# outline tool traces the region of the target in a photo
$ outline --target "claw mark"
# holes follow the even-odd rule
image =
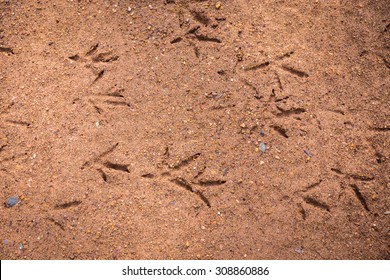
[[[251,83],[247,80],[246,79],[242,79],[246,85],[250,87],[251,89],[255,91],[255,95],[253,96],[257,99],[260,99],[264,97],[259,93],[259,92],[257,88]]]
[[[111,147],[107,150],[102,153],[96,157],[90,160],[85,162],[82,166],[81,169],[83,169],[88,166],[92,165],[93,163],[97,162],[102,158],[111,153],[116,149],[119,144],[120,143],[117,143]]]
[[[195,34],[195,38],[200,41],[204,41],[217,43],[221,43],[222,41],[220,39],[206,36],[205,35],[201,35]]]
[[[70,59],[74,61],[79,61],[80,60],[80,56],[76,54],[77,55],[75,55],[68,57]]]
[[[383,132],[390,131],[390,127],[389,126],[385,126],[383,127],[373,127],[369,129],[371,130],[381,132]]]
[[[109,100],[105,101],[105,103],[113,105],[121,106],[125,106],[130,107],[130,104],[126,103],[128,102],[120,101],[112,101]]]
[[[211,207],[211,205],[209,201],[204,195],[202,192],[198,191],[196,191],[195,194],[197,194],[204,203],[209,207]]]
[[[124,95],[121,94],[124,92],[124,89],[118,89],[112,92],[110,92],[106,94],[107,96],[118,97],[124,98]]]
[[[190,34],[194,34],[200,27],[201,26],[196,26],[192,28],[188,31],[187,31],[186,35]]]
[[[277,59],[274,60],[282,60],[282,59],[290,57],[293,53],[294,55],[294,51],[291,51],[289,52],[275,58]]]
[[[226,183],[226,180],[200,180],[199,183],[199,185],[204,186],[212,186],[221,185]]]
[[[281,135],[286,138],[289,138],[289,135],[288,137],[286,129],[283,128],[277,125],[273,125],[272,128]]]
[[[182,37],[178,37],[169,42],[172,44],[174,44],[182,41],[183,40]]]
[[[101,77],[102,79],[103,73],[104,75],[105,70],[101,70],[97,75],[97,76],[93,82],[93,83],[97,82]]]
[[[119,56],[114,55],[110,55],[113,53],[111,51],[107,52],[101,53],[91,59],[95,62],[102,62],[106,63],[115,61],[119,59]]]
[[[303,220],[306,220],[306,215],[307,217],[305,209],[303,208],[301,204],[299,204],[300,210],[299,211],[301,215]]]
[[[351,187],[353,190],[356,196],[359,200],[361,204],[362,204],[366,211],[370,211],[367,204],[365,199],[361,193],[357,185],[353,184],[352,183]]]
[[[390,62],[388,61],[384,58],[382,58],[383,61],[386,67],[390,69]]]
[[[4,151],[2,150],[8,145],[4,145],[0,146],[0,152]]]
[[[194,191],[192,187],[188,181],[181,177],[177,177],[177,178],[170,180],[174,183],[179,186],[184,188],[192,193],[196,194],[208,207],[211,207],[211,205],[209,201],[204,195],[201,191],[198,190]]]
[[[311,184],[306,188],[305,192],[306,192],[316,187],[321,184],[322,180],[319,180],[318,182]]]
[[[128,168],[129,165],[122,164],[118,164],[107,161],[102,164],[105,166],[105,167],[119,171],[121,171],[125,172],[130,173],[129,169]]]
[[[331,168],[331,172],[332,171],[340,175],[344,175],[343,174],[340,170],[335,168]]]
[[[305,112],[307,111],[303,108],[295,108],[287,110],[285,110],[279,106],[276,105],[276,108],[281,111],[281,112],[276,115],[279,116],[288,116],[296,114],[300,114]]]
[[[80,205],[81,203],[81,201],[77,200],[69,202],[66,203],[60,204],[55,205],[54,209],[63,209],[71,207]]]
[[[306,197],[305,196],[304,201],[307,203],[313,206],[327,211],[330,212],[330,210],[329,206],[321,202],[320,202],[317,200],[310,197]]]
[[[13,49],[9,47],[0,47],[0,52],[11,53],[9,54],[14,54]]]
[[[102,178],[106,183],[108,179],[106,173],[101,169],[97,169],[97,171],[101,174]]]
[[[301,77],[307,77],[310,76],[306,73],[302,71],[300,71],[285,65],[282,65],[282,69],[294,75]]]
[[[270,61],[266,61],[266,62],[256,65],[249,67],[244,69],[245,71],[256,70],[264,68],[270,65],[271,62]]]
[[[141,176],[141,177],[151,179],[155,177],[155,175],[151,173],[147,173],[142,175]]]
[[[181,177],[177,177],[177,178],[170,180],[174,183],[179,186],[184,188],[189,191],[193,193],[194,191],[192,187],[188,181]]]
[[[98,43],[94,45],[90,48],[91,49],[86,52],[86,56],[92,55],[97,49],[99,45],[99,43]]]
[[[210,19],[206,16],[204,12],[192,11],[191,12],[192,16],[193,14],[194,19],[201,23],[205,25],[208,25],[210,21]]]
[[[279,74],[275,71],[276,80],[279,88],[282,92],[283,91],[283,87]]]
[[[31,124],[27,122],[21,121],[10,120],[6,120],[6,122],[11,123],[16,125],[20,125],[29,127]]]
[[[372,177],[361,175],[353,174],[349,174],[350,177],[356,180],[365,181],[370,181],[374,180],[374,177]]]
[[[48,220],[52,222],[57,226],[61,228],[61,230],[65,230],[64,227],[65,226],[61,223],[57,221],[53,218],[47,218]]]
[[[192,161],[198,158],[201,154],[202,153],[197,153],[179,162],[178,164],[171,166],[170,167],[174,169],[178,169],[191,163],[191,161]]]

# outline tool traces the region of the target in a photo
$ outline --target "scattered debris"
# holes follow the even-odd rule
[[[304,153],[309,157],[310,157],[314,156],[309,152],[311,151],[305,150],[304,149]]]
[[[301,245],[299,248],[298,246],[295,250],[297,253],[302,254],[304,253],[304,249]]]
[[[8,198],[5,204],[5,205],[7,208],[15,206],[19,201],[19,198],[17,197],[11,197],[9,198]]]

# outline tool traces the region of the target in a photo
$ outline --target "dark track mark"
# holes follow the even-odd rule
[[[47,218],[48,220],[52,222],[57,226],[61,228],[61,230],[63,230],[64,232],[65,229],[63,224],[57,221],[53,218]]]
[[[9,47],[0,47],[0,52],[11,53],[9,54],[14,54],[13,49]]]
[[[193,47],[194,51],[196,57],[199,58],[200,56],[200,52],[198,47],[194,45]]]
[[[289,138],[289,135],[288,137],[286,129],[283,128],[277,125],[272,125],[274,126],[271,126],[274,130],[284,137],[287,138]]]
[[[306,216],[307,217],[305,209],[302,207],[303,206],[299,204],[300,211],[299,209],[299,211],[301,215],[303,220],[306,220]]]
[[[201,191],[198,190],[194,191],[194,190],[188,181],[181,177],[178,177],[170,181],[181,187],[192,193],[196,194],[208,207],[211,207],[211,205],[209,201],[204,195]]]
[[[281,91],[283,91],[283,86],[279,75],[276,71],[275,73],[276,79],[278,86]]]
[[[113,56],[111,51],[107,52],[101,53],[96,56],[92,58],[92,61],[97,62],[102,62],[106,63],[115,61],[119,59],[119,56],[114,55]]]
[[[201,26],[196,26],[192,28],[188,31],[187,31],[186,35],[190,34],[194,34],[200,27]]]
[[[307,111],[303,108],[294,108],[286,110],[285,110],[279,106],[276,106],[279,111],[282,111],[279,113],[275,115],[279,116],[283,116],[284,117],[292,115],[299,114],[306,112]]]
[[[178,169],[191,163],[191,161],[195,160],[197,158],[201,155],[201,153],[197,153],[185,159],[180,161],[178,164],[171,166],[171,168],[176,169]]]
[[[204,195],[201,191],[196,191],[195,194],[197,194],[204,203],[209,207],[211,207],[211,205],[209,201]]]
[[[302,71],[298,70],[295,69],[285,65],[281,65],[283,66],[281,68],[286,71],[294,75],[301,77],[307,77],[310,76],[306,73]]]
[[[97,82],[100,78],[101,79],[105,72],[105,70],[101,70],[97,75],[97,76],[93,82],[93,83]]]
[[[92,55],[97,49],[99,45],[99,43],[96,44],[92,46],[91,45],[90,51],[89,49],[86,53],[86,56]]]
[[[21,121],[10,120],[6,120],[6,122],[11,123],[16,125],[20,125],[29,127],[31,124],[27,122]]]
[[[97,113],[100,114],[104,111],[99,107],[95,105],[93,105],[94,108]]]
[[[290,57],[293,53],[294,55],[294,51],[289,51],[291,52],[288,52],[278,57],[277,56],[275,60],[282,60],[282,59]]]
[[[205,25],[208,25],[210,21],[210,20],[204,12],[192,11],[190,11],[195,20]]]
[[[82,166],[81,169],[83,169],[88,166],[89,166],[98,161],[102,158],[111,153],[116,149],[119,144],[120,143],[117,143],[111,147],[96,157],[90,160],[85,162]]]
[[[359,200],[361,204],[362,204],[366,211],[370,211],[368,207],[367,203],[365,199],[361,193],[357,185],[353,184],[352,183],[351,187],[353,190],[356,196]]]
[[[260,64],[245,68],[244,70],[247,71],[256,70],[264,68],[270,65],[271,62],[270,61],[266,61],[266,62]]]
[[[350,177],[356,180],[365,181],[370,181],[374,180],[374,177],[372,177],[361,175],[353,174],[349,174]]]
[[[212,186],[221,185],[226,183],[226,180],[201,180],[197,183],[199,183],[199,185],[204,186]]]
[[[0,152],[4,151],[2,150],[8,145],[4,145],[0,146]]]
[[[390,127],[386,126],[382,127],[371,127],[370,130],[381,132],[383,132],[390,131]]]
[[[344,175],[343,174],[340,170],[335,168],[331,168],[331,172],[332,171],[340,175]]]
[[[151,179],[155,177],[155,175],[151,173],[145,173],[147,174],[142,174],[141,177]]]
[[[259,93],[259,92],[257,88],[247,80],[246,79],[242,79],[246,85],[250,87],[251,89],[255,91],[254,97],[257,99],[260,99],[264,97]]]
[[[380,164],[383,163],[384,159],[384,157],[381,153],[377,152],[375,154],[376,158],[377,157],[376,161]]]
[[[74,61],[79,61],[80,60],[80,56],[76,54],[77,55],[75,55],[68,57],[70,59]]]
[[[77,200],[69,202],[66,203],[60,204],[55,205],[54,209],[63,209],[71,207],[80,205],[81,203],[81,201]]]
[[[125,97],[121,94],[124,92],[124,89],[118,89],[112,92],[108,92],[110,93],[105,94],[106,96],[119,97],[123,98]]]
[[[322,180],[319,180],[318,182],[311,184],[306,188],[304,192],[306,192],[316,187],[321,184]]]
[[[170,41],[171,44],[174,44],[182,41],[184,39],[182,37],[178,37]]]
[[[110,169],[115,169],[113,170],[121,171],[125,172],[130,173],[130,172],[128,168],[129,165],[122,164],[118,164],[107,161],[103,163],[104,166]]]
[[[124,101],[112,101],[108,100],[103,102],[105,103],[118,106],[125,106],[130,107],[130,104]]]
[[[192,187],[188,181],[181,177],[177,177],[177,178],[171,180],[171,182],[172,182],[179,186],[184,188],[189,191],[193,193],[194,191]]]
[[[101,169],[97,169],[97,170],[101,175],[102,179],[106,182],[107,182],[108,178],[106,173]]]
[[[320,202],[317,200],[310,197],[306,197],[305,196],[304,201],[307,203],[313,206],[327,211],[330,212],[330,210],[329,206],[324,203]]]
[[[386,67],[390,69],[390,62],[388,61],[384,58],[382,58],[383,61]]]
[[[220,39],[206,36],[205,35],[201,35],[195,34],[195,38],[200,41],[212,42],[215,43],[221,43],[222,41]]]

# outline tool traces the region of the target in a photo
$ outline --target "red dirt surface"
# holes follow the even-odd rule
[[[389,76],[390,66],[390,9],[388,1],[273,1],[263,0],[209,1],[205,0],[105,1],[19,1],[12,0],[0,2],[0,200],[5,202],[10,196],[18,196],[20,202],[12,207],[0,206],[0,259],[389,259],[390,138]]]

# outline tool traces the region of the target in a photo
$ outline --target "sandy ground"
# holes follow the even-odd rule
[[[238,0],[234,1],[181,0],[129,1],[93,0],[29,1],[3,0],[0,4],[0,196],[2,203],[0,213],[0,259],[389,259],[390,179],[390,113],[389,100],[390,78],[390,7],[388,1],[301,1]],[[17,197],[18,203],[13,206],[6,204],[9,197]]]

